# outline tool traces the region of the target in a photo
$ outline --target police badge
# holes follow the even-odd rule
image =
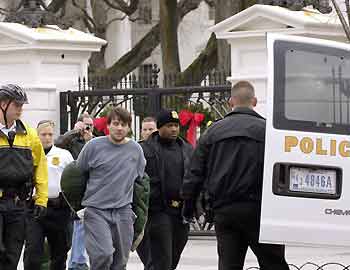
[[[51,161],[52,165],[58,166],[60,164],[60,160],[58,156],[57,158],[56,156],[52,158],[52,163]]]
[[[178,113],[176,111],[172,111],[171,114],[172,114],[172,118],[179,119]]]

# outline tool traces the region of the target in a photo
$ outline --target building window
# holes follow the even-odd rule
[[[147,88],[152,86],[152,69],[153,65],[151,64],[144,64],[139,67],[139,83],[141,87],[143,87]]]

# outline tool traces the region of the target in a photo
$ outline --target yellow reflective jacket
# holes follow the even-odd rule
[[[14,189],[23,187],[28,182],[32,181],[36,191],[35,204],[46,207],[48,198],[48,170],[46,158],[44,151],[36,131],[35,129],[31,128],[19,120],[16,120],[16,133],[12,148],[10,145],[7,136],[0,131],[0,189],[6,190],[8,188]]]

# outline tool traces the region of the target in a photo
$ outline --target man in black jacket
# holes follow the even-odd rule
[[[58,147],[68,150],[72,155],[75,161],[84,146],[89,140],[93,138],[93,120],[88,113],[84,113],[79,116],[73,130],[69,131],[62,135],[61,135],[56,139],[55,144]]]
[[[189,164],[190,157],[192,153],[192,146],[181,138],[179,136],[179,121],[178,114],[174,111],[165,110],[160,112],[157,118],[157,125],[158,131],[153,132],[141,145],[147,162],[145,171],[150,176],[150,197],[148,229],[151,250],[151,254],[154,270],[175,270],[188,238],[189,225],[183,223],[182,214],[183,201],[180,196],[180,190],[182,185],[185,172]]]
[[[280,245],[262,244],[258,242],[259,236],[260,217],[265,137],[265,119],[253,110],[257,102],[253,87],[248,81],[241,81],[232,86],[230,104],[233,110],[221,120],[211,125],[210,127],[200,139],[191,161],[191,167],[185,177],[182,192],[183,199],[196,198],[205,183],[212,203],[217,240],[219,260],[219,270],[243,270],[248,245],[257,257],[261,269],[268,270],[285,270],[289,269],[284,256],[284,246]]]

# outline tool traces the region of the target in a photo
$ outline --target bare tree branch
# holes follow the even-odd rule
[[[59,10],[64,8],[65,5],[67,0],[52,0],[50,4],[49,4],[47,8],[48,8],[49,11],[55,13],[59,11]]]
[[[42,7],[46,10],[48,10],[48,8],[46,4],[43,0],[40,0],[40,3]]]
[[[202,1],[203,0],[180,0],[178,3],[177,7],[178,15],[178,22],[180,22],[184,16],[193,10],[197,8]]]
[[[83,20],[86,26],[89,30],[91,32],[95,32],[97,28],[97,26],[94,20],[88,13],[85,8],[81,7],[76,1],[77,0],[72,0],[73,5],[81,11],[84,15],[84,16]]]
[[[350,42],[350,28],[346,21],[346,20],[343,15],[338,4],[335,0],[331,0],[333,5],[335,9],[339,19],[342,25],[346,35],[347,38]]]
[[[119,5],[115,5],[117,4],[111,3],[111,2],[107,0],[103,0],[107,5],[114,9],[121,11],[123,11],[121,6]]]
[[[22,5],[23,0],[19,1],[21,2],[16,1],[10,2],[7,6],[7,8],[1,8],[0,6],[0,14],[2,14],[6,16],[10,15],[12,13],[17,12],[21,7],[21,3]]]
[[[5,15],[11,12],[10,11],[10,10],[4,8],[0,8],[0,14],[4,14]]]
[[[136,11],[138,6],[139,0],[131,0],[129,5],[125,2],[122,0],[112,0],[115,2],[112,2],[108,0],[103,0],[107,5],[126,14],[130,16],[132,14]]]
[[[111,24],[116,21],[120,21],[124,20],[127,16],[127,15],[122,16],[124,17],[117,17],[110,20],[106,23],[106,27],[107,29],[110,25]]]
[[[348,19],[348,24],[350,24],[350,7],[349,0],[345,0],[346,11]]]
[[[128,17],[129,21],[133,22],[140,21],[145,21],[145,19],[141,17],[137,17],[133,18],[132,17]]]
[[[205,2],[208,6],[213,7],[215,7],[215,0],[205,0]]]
[[[98,75],[112,75],[118,81],[136,68],[145,60],[150,56],[153,51],[160,43],[160,27],[159,23],[154,25],[150,31],[128,52],[117,61],[109,68],[104,71],[99,73]],[[202,0],[181,0],[178,4],[178,19],[177,23],[179,24],[186,15],[198,7]]]
[[[217,41],[214,32],[209,39],[205,48],[186,70],[180,73],[176,80],[175,85],[180,86],[194,84],[199,84],[205,77],[205,76],[217,66],[218,57],[217,48]]]

